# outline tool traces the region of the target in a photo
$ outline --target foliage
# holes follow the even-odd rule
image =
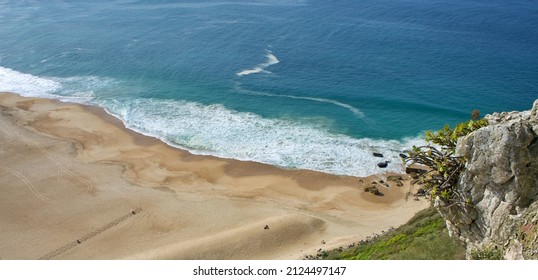
[[[342,252],[336,250],[328,253],[327,259],[369,260],[389,259],[408,260],[462,259],[465,259],[465,251],[464,247],[457,243],[449,237],[444,222],[444,220],[434,208],[430,207],[417,213],[409,222],[390,232],[358,245]]]
[[[413,146],[412,151],[408,152],[409,156],[404,161],[408,164],[414,163],[425,166],[430,168],[427,172],[419,174],[419,179],[425,190],[429,192],[432,198],[439,197],[449,203],[466,203],[463,194],[459,193],[455,188],[460,174],[463,170],[467,159],[455,155],[456,146],[459,138],[487,125],[487,120],[483,119],[479,120],[471,120],[467,122],[458,124],[453,130],[446,124],[443,129],[436,132],[427,131],[425,139],[428,144],[419,147]]]

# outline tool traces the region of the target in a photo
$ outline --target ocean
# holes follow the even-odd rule
[[[198,154],[260,162],[282,167],[316,170],[336,174],[363,176],[388,171],[401,172],[403,166],[397,154],[421,142],[424,132],[468,120],[473,109],[486,113],[529,109],[538,95],[538,1],[508,0],[359,0],[319,1],[314,0],[146,1],[0,1],[0,91],[13,91],[25,96],[44,97],[99,106],[121,119],[129,128]],[[391,161],[385,170],[375,164],[382,160]],[[373,157],[372,152],[384,153],[385,159]]]

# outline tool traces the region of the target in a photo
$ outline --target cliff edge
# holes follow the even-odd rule
[[[489,125],[460,138],[455,153],[468,159],[465,170],[461,173],[457,187],[465,196],[467,203],[448,205],[438,198],[434,205],[445,219],[450,235],[466,245],[468,259],[484,258],[525,259],[538,259],[538,119],[538,99],[530,111],[496,113],[486,116]]]

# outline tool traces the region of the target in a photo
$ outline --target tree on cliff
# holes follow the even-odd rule
[[[478,120],[479,113],[476,109],[472,114],[472,119],[466,122],[458,124],[455,128],[451,128],[446,124],[443,129],[436,132],[427,131],[425,137],[427,144],[419,147],[413,146],[412,150],[408,152],[408,157],[404,160],[406,164],[417,164],[429,167],[427,172],[419,174],[419,181],[422,185],[425,191],[429,193],[432,199],[439,197],[449,204],[460,203],[469,203],[465,198],[462,193],[458,192],[456,187],[459,177],[465,166],[467,159],[463,157],[456,156],[455,152],[458,139],[480,128],[488,125],[487,119],[482,119]]]

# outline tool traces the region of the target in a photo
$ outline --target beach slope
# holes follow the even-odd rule
[[[412,187],[407,180],[403,186],[380,187],[384,196],[374,196],[363,191],[364,186],[375,180],[385,179],[386,174],[362,178],[339,176],[304,170],[286,170],[263,164],[195,155],[125,128],[123,123],[99,108],[44,99],[22,97],[11,93],[1,93],[0,98],[0,228],[0,258],[5,259],[298,259],[308,254],[314,254],[318,248],[329,249],[341,246],[405,222],[429,203],[405,198]]]

